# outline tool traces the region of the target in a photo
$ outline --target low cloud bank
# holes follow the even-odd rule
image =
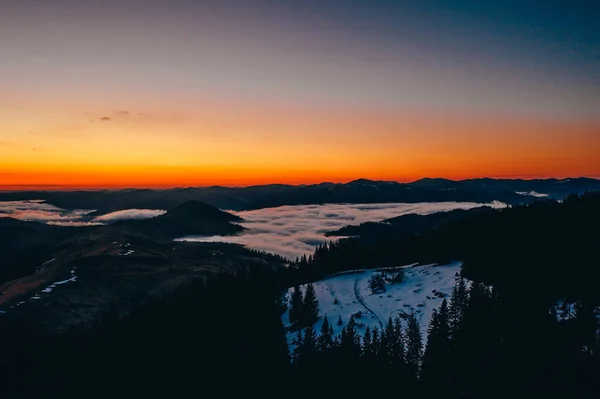
[[[95,210],[84,210],[80,209],[70,210],[63,209],[47,203],[41,200],[32,200],[30,201],[0,201],[0,217],[9,217],[25,221],[31,221],[52,224],[66,223],[79,221],[83,219]]]
[[[167,212],[165,210],[147,209],[131,209],[118,211],[95,217],[90,216],[96,210],[70,209],[63,209],[47,203],[42,200],[27,200],[25,201],[0,201],[0,218],[5,217],[15,218],[20,220],[45,223],[51,225],[78,227],[83,226],[94,226],[107,224],[118,221],[132,219],[145,219],[158,216]]]
[[[412,213],[421,214],[426,214],[457,209],[469,209],[486,205],[497,208],[507,206],[498,202],[487,204],[465,202],[461,203],[453,202],[442,202],[440,203],[417,203],[413,204],[399,203],[375,204],[340,204],[287,206],[249,211],[233,212],[245,220],[242,225],[248,229],[240,236],[214,236],[208,237],[190,236],[177,239],[177,241],[225,242],[241,244],[254,249],[262,250],[279,254],[290,259],[313,253],[316,246],[333,240],[325,236],[326,232],[336,230],[346,225],[356,225],[369,221],[379,221],[393,217]]]
[[[100,222],[114,222],[124,220],[129,220],[134,219],[138,220],[151,218],[165,214],[166,212],[165,210],[151,209],[128,209],[110,213],[96,217],[93,221]]]

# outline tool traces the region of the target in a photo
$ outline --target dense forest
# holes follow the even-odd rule
[[[417,234],[407,235],[404,231],[394,235],[393,229],[382,234],[378,232],[340,240],[318,247],[313,255],[299,259],[291,267],[299,271],[298,278],[313,281],[336,272],[354,269],[395,266],[417,262],[447,262],[453,260],[462,260],[465,277],[508,290],[517,290],[551,299],[561,297],[573,299],[600,299],[600,293],[596,283],[600,278],[600,253],[596,250],[600,237],[600,193],[590,193],[583,195],[573,195],[561,202],[549,200],[497,210],[478,211],[469,217],[449,218],[444,224],[437,220],[435,227]]]
[[[600,194],[572,196],[561,203],[549,201],[483,213],[448,223],[418,235],[377,239],[367,236],[322,246],[314,254],[282,270],[250,270],[194,282],[172,294],[147,303],[124,317],[113,308],[91,327],[82,326],[56,336],[38,335],[25,326],[0,320],[0,375],[3,393],[15,396],[85,394],[134,392],[136,396],[156,394],[161,387],[172,395],[180,391],[199,396],[213,388],[223,395],[231,392],[273,394],[348,395],[393,393],[398,396],[432,398],[578,397],[597,398],[600,394],[600,348],[597,281],[600,271],[597,245],[599,241]],[[451,295],[433,315],[427,331],[421,331],[412,314],[403,319],[388,320],[385,328],[358,333],[355,320],[328,320],[318,332],[311,325],[321,315],[310,289],[286,302],[283,295],[287,288],[318,280],[328,274],[347,269],[455,259],[464,261],[463,271]],[[287,315],[295,324],[296,339],[289,349],[281,319]],[[336,337],[328,325],[344,322],[343,332]]]

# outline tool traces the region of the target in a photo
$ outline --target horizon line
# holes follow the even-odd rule
[[[0,192],[23,192],[46,191],[108,191],[141,190],[145,189],[154,190],[186,189],[193,188],[208,188],[213,187],[236,188],[242,188],[274,185],[301,186],[306,186],[323,184],[327,183],[338,184],[347,184],[355,181],[364,180],[378,182],[393,182],[403,184],[411,184],[419,181],[428,179],[433,180],[445,180],[457,182],[463,181],[483,179],[506,180],[562,180],[586,178],[600,180],[600,175],[591,175],[560,177],[533,174],[524,174],[520,175],[498,175],[463,178],[462,179],[441,177],[424,177],[410,181],[404,180],[372,179],[359,177],[354,179],[333,181],[322,181],[315,183],[296,183],[298,184],[274,182],[259,184],[235,185],[222,185],[218,184],[202,185],[138,185],[93,185],[71,184],[16,184],[0,185]]]

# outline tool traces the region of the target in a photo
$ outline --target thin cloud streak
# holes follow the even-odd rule
[[[95,210],[84,210],[80,209],[70,210],[66,210],[47,203],[41,200],[32,200],[30,201],[0,201],[0,217],[9,217],[25,221],[32,221],[44,223],[55,222],[61,222],[78,221]]]
[[[50,221],[46,223],[49,225],[53,225],[67,227],[76,227],[95,226],[99,226],[104,224],[96,222],[74,221]]]
[[[93,221],[100,222],[115,222],[117,221],[134,219],[136,220],[152,218],[158,216],[165,214],[166,212],[165,210],[153,209],[128,209],[114,212],[96,217]]]

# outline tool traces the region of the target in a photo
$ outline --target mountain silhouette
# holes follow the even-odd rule
[[[204,202],[191,200],[173,208],[162,215],[153,218],[141,220],[129,220],[118,222],[103,228],[104,232],[111,231],[118,235],[127,231],[149,236],[154,239],[163,240],[169,240],[188,235],[229,235],[241,232],[244,228],[234,222],[244,221],[240,217],[218,209]]]

